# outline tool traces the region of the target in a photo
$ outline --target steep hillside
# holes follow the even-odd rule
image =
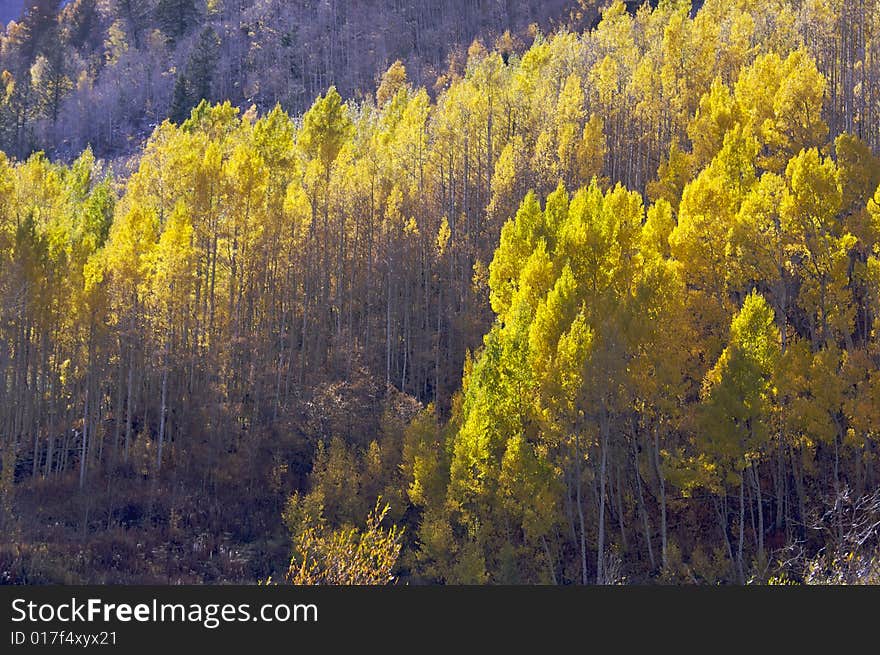
[[[671,0],[634,9],[613,1],[591,29],[476,41],[429,91],[403,63],[391,63],[370,92],[346,97],[331,85],[300,114],[276,106],[200,101],[188,89],[201,67],[178,70],[178,121],[161,121],[141,148],[132,140],[132,168],[120,177],[89,148],[67,163],[37,153],[22,161],[0,154],[0,581],[177,582],[283,580],[298,582],[542,583],[880,581],[880,1],[707,0],[697,12],[686,0]],[[29,87],[6,75],[6,112],[40,88],[43,111],[52,111],[51,21],[31,20],[9,52],[36,54]],[[132,55],[169,42],[168,32],[134,33],[109,70],[144,64]],[[57,120],[87,130],[92,114],[70,117],[73,94],[58,103]]]

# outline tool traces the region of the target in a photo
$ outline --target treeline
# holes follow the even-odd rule
[[[127,157],[136,153],[156,125],[168,118],[181,123],[201,99],[231,101],[233,105],[268,111],[278,102],[290,114],[302,114],[318,95],[334,84],[345,97],[363,97],[375,88],[378,74],[397,58],[404,62],[414,82],[431,88],[437,78],[464,65],[464,49],[479,34],[492,41],[507,32],[527,38],[530,25],[551,29],[554,18],[567,25],[577,25],[598,15],[595,6],[568,1],[500,3],[456,0],[407,2],[289,2],[275,0],[27,0],[23,17],[7,24],[0,51],[4,95],[0,99],[0,150],[22,158],[39,149],[70,161],[89,144],[98,157]]]
[[[129,177],[116,181],[88,149],[69,168],[39,155],[0,168],[0,427],[3,439],[1,527],[19,543],[73,539],[81,580],[96,575],[95,534],[129,529],[155,547],[132,549],[132,556],[159,562],[169,582],[200,575],[175,568],[207,529],[254,548],[249,565],[213,573],[218,579],[253,579],[284,571],[285,524],[301,552],[352,542],[350,527],[380,516],[402,528],[382,557],[401,549],[395,574],[430,582],[612,582],[624,579],[739,581],[770,576],[783,547],[800,547],[804,555],[845,553],[854,568],[875,537],[852,531],[879,510],[862,498],[876,488],[880,385],[876,330],[880,185],[873,86],[843,91],[867,73],[816,34],[834,34],[851,9],[823,5],[713,0],[693,16],[688,2],[667,2],[629,14],[622,2],[610,4],[594,31],[538,36],[526,52],[490,50],[475,41],[461,76],[451,75],[435,100],[409,82],[404,64],[389,66],[373,98],[345,103],[333,87],[300,118],[201,102],[183,123],[158,126]],[[51,494],[80,499],[62,534],[52,527]],[[874,11],[857,26],[868,53]],[[100,560],[124,579],[125,562]],[[158,579],[149,565],[129,575]]]

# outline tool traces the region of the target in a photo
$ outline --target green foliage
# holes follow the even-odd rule
[[[703,386],[704,405],[699,442],[700,451],[718,468],[722,485],[753,461],[760,458],[769,441],[772,398],[771,381],[780,358],[779,335],[773,311],[760,294],[753,293],[746,297],[742,307],[731,322],[729,342],[716,363],[706,376]]]
[[[176,77],[173,89],[169,117],[174,122],[183,123],[189,115],[192,108],[201,102],[212,98],[212,86],[221,41],[213,28],[208,26],[200,33],[184,69]],[[177,31],[186,29],[185,17],[174,22],[175,30],[169,33],[170,37],[176,35]]]
[[[347,109],[335,87],[331,87],[325,95],[318,98],[310,109],[303,117],[303,128],[299,135],[298,144],[306,156],[319,161],[328,175],[331,167],[344,144],[351,135],[353,128]]]

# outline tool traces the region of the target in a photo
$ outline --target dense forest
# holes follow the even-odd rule
[[[221,88],[187,93],[185,117],[167,100],[161,120],[127,170],[112,166],[107,142],[92,141],[89,109],[69,90],[57,114],[87,146],[72,160],[10,149],[0,162],[0,576],[4,582],[522,583],[526,584],[880,582],[880,1],[817,0],[661,0],[656,6],[611,2],[581,29],[532,30],[527,42],[513,30],[472,42],[462,62],[452,56],[429,90],[401,59],[388,64],[373,90],[353,91],[368,78],[339,71],[302,114],[289,93],[309,93],[284,76],[260,104]],[[106,43],[98,81],[140,93],[116,78]],[[6,122],[19,87],[7,69]],[[464,3],[483,18],[507,3]],[[246,3],[208,2],[208,11],[227,12]],[[336,24],[342,34],[364,18]]]
[[[442,0],[348,2],[337,0],[290,2],[279,0],[28,0],[17,3],[29,8],[24,16],[8,24],[0,44],[0,72],[5,70],[0,101],[0,150],[22,158],[37,148],[70,162],[89,144],[96,156],[120,160],[119,166],[140,149],[154,127],[167,117],[181,123],[200,99],[223,100],[269,112],[276,103],[291,114],[300,114],[333,83],[343,96],[360,98],[374,90],[378,75],[398,58],[403,62],[413,83],[434,92],[434,84],[450,65],[463,69],[467,45],[477,36],[493,41],[507,32],[527,40],[537,27],[547,30],[559,25],[575,28],[598,17],[597,2],[561,0],[517,2]]]

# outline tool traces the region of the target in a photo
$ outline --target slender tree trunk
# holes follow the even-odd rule
[[[735,561],[728,533],[728,513],[726,499],[720,500],[713,495],[713,501],[716,506],[716,513],[719,521],[719,525],[724,541],[731,568],[735,566]]]
[[[745,514],[744,509],[744,472],[741,472],[741,476],[739,492],[740,511],[739,512],[739,535],[737,555],[737,563],[739,583],[744,585],[745,581],[743,559],[744,525]]]
[[[555,563],[550,550],[545,536],[543,534],[541,537],[542,544],[547,558],[548,566],[550,572],[553,585],[558,585],[558,583],[555,568]]]
[[[756,495],[758,528],[758,553],[759,561],[763,562],[765,553],[764,550],[764,529],[763,506],[763,499],[761,490],[760,477],[756,466],[752,463],[752,473],[754,481]]]
[[[163,368],[162,386],[161,395],[161,404],[159,422],[159,434],[157,450],[156,470],[158,475],[161,469],[165,433],[166,415],[167,390],[168,374],[168,367],[166,362]],[[167,344],[166,346],[166,358],[167,356]]]
[[[114,460],[118,461],[119,450],[122,433],[121,421],[123,412],[123,397],[122,393],[123,387],[123,362],[121,344],[120,345],[120,351],[118,361],[118,375],[116,383],[116,388],[114,414],[114,447],[113,452]]]
[[[641,474],[639,468],[635,440],[633,442],[633,456],[634,470],[637,492],[637,497],[639,513],[642,519],[643,528],[651,569],[653,571],[657,568],[654,556],[650,531],[648,513],[645,506],[641,480]]]
[[[842,541],[843,537],[842,503],[839,467],[839,441],[837,435],[835,435],[834,442],[834,472],[835,508],[837,527],[837,532],[838,542]]]
[[[662,565],[664,569],[667,567],[667,528],[666,509],[665,486],[665,480],[662,471],[659,452],[659,437],[658,433],[659,429],[655,425],[654,432],[654,442],[653,457],[655,470],[658,480],[661,521],[661,555]]]
[[[86,379],[86,383],[84,402],[83,425],[82,430],[81,451],[80,464],[79,485],[80,491],[84,488],[86,473],[86,459],[88,447],[89,403],[89,377],[87,373]]]
[[[627,552],[627,542],[625,528],[625,519],[622,493],[621,488],[621,473],[619,464],[616,468],[616,484],[617,506],[618,519],[621,536],[621,545],[624,552]]]
[[[577,477],[576,482],[576,501],[578,514],[580,533],[581,566],[582,576],[582,584],[588,584],[587,571],[586,543],[585,526],[582,499],[582,472],[580,440],[579,432],[575,433],[575,443],[576,473]]]
[[[37,426],[34,426],[33,431],[33,450],[32,473],[32,479],[36,480],[38,468],[39,454],[39,430]]]
[[[135,338],[134,329],[134,309],[132,309],[129,328],[128,363],[126,413],[126,425],[124,446],[123,450],[124,460],[128,463],[132,431],[134,397],[133,382],[134,358],[134,342]]]
[[[599,482],[600,486],[599,495],[597,561],[597,584],[601,585],[606,583],[605,576],[604,562],[605,540],[605,515],[606,493],[607,458],[608,434],[610,427],[606,410],[603,407],[603,412],[600,429],[600,469]]]

